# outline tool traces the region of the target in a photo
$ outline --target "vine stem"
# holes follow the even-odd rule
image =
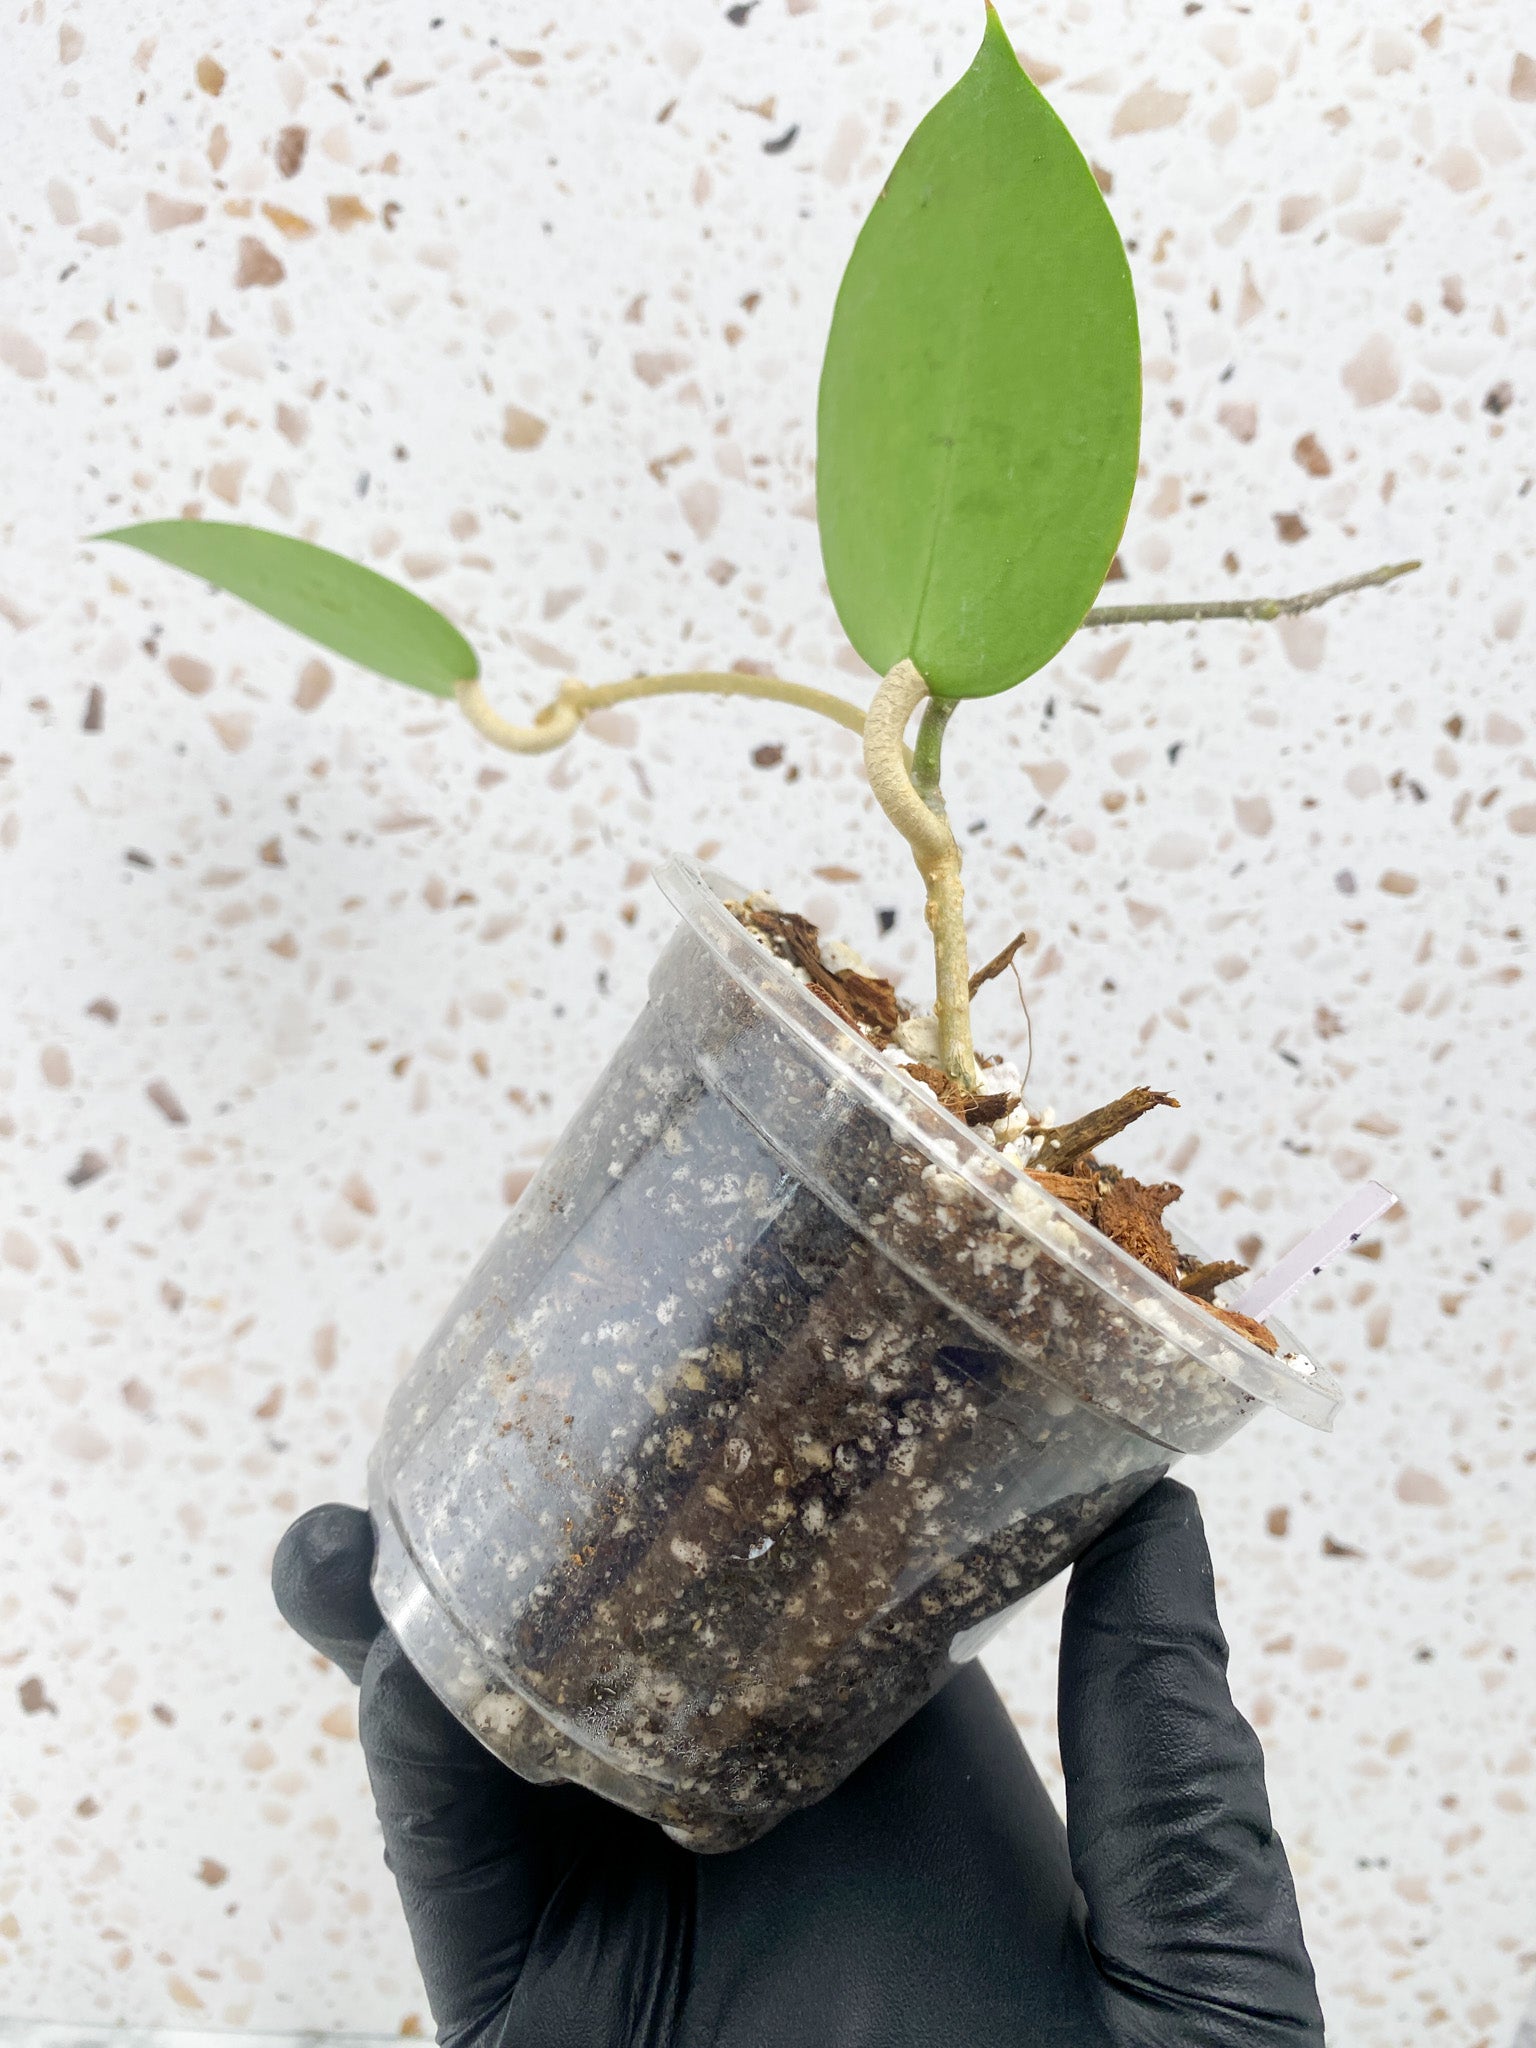
[[[635,699],[670,694],[737,696],[777,702],[813,711],[862,737],[865,764],[873,794],[889,819],[906,838],[923,879],[935,957],[936,1013],[943,1067],[973,1093],[979,1083],[970,1025],[968,956],[964,926],[960,852],[945,812],[939,774],[941,745],[955,702],[933,698],[911,660],[902,659],[884,678],[867,713],[828,692],[771,677],[715,671],[668,672],[593,687],[568,678],[528,725],[507,720],[490,705],[478,678],[458,681],[454,690],[460,710],[482,736],[504,750],[530,755],[553,751],[571,739],[589,713]],[[1231,619],[1265,621],[1304,613],[1352,592],[1388,583],[1422,566],[1415,560],[1385,565],[1291,597],[1098,606],[1086,612],[1082,627]],[[914,753],[903,739],[911,713],[927,699]]]
[[[776,678],[729,672],[668,672],[592,687],[570,678],[562,683],[554,701],[538,711],[530,725],[505,720],[489,703],[477,678],[456,684],[458,706],[483,737],[505,750],[531,755],[555,750],[573,737],[587,713],[639,698],[671,694],[739,696],[788,704],[820,714],[856,734],[864,734],[866,720],[857,707],[830,693]],[[1417,560],[1385,565],[1291,597],[1099,606],[1085,614],[1082,627],[1223,619],[1268,620],[1301,614],[1349,593],[1389,582],[1422,566]],[[952,701],[931,699],[920,730],[913,770],[922,794],[937,793],[937,758]],[[901,748],[903,765],[912,758]]]
[[[1089,609],[1082,622],[1083,628],[1123,624],[1235,619],[1265,621],[1301,614],[1355,591],[1380,586],[1422,567],[1418,559],[1386,565],[1335,582],[1306,593],[1285,597],[1100,606]]]
[[[967,944],[964,926],[960,852],[945,812],[938,777],[940,745],[952,706],[930,698],[926,683],[910,660],[903,659],[884,677],[864,721],[864,763],[873,794],[890,821],[908,842],[926,890],[926,918],[933,940],[935,963],[935,1008],[943,1069],[973,1093],[979,1084],[971,1033]],[[911,714],[926,699],[928,706],[910,770],[902,740]]]
[[[481,735],[505,750],[537,755],[560,747],[573,736],[588,713],[635,699],[670,694],[702,694],[749,697],[788,704],[819,713],[858,735],[864,731],[865,715],[854,705],[825,691],[775,678],[728,672],[676,672],[634,678],[592,687],[570,678],[562,683],[554,701],[537,712],[531,725],[517,724],[502,717],[489,702],[478,679],[460,681],[455,687],[459,708]]]

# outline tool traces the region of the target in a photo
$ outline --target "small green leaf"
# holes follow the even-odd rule
[[[1120,238],[1090,169],[1064,126],[1022,70],[990,4],[983,43],[969,71],[924,119],[904,149],[856,242],[837,299],[821,379],[818,416],[818,512],[827,581],[842,624],[860,655],[881,674],[908,656],[938,697],[984,696],[1010,687],[1043,666],[1074,632],[1101,586],[1123,529],[1137,470],[1141,368],[1133,286]]]
[[[243,525],[192,520],[148,522],[89,537],[126,544],[190,572],[245,601],[321,645],[385,677],[448,698],[458,681],[476,679],[480,670],[474,650],[454,626],[431,605],[393,581],[324,548],[280,534]]]

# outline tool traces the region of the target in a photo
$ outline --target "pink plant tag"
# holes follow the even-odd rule
[[[1241,1313],[1259,1320],[1273,1310],[1305,1281],[1321,1271],[1324,1266],[1356,1242],[1371,1224],[1395,1205],[1398,1198],[1380,1182],[1369,1181],[1355,1191],[1333,1215],[1251,1285],[1232,1306]]]

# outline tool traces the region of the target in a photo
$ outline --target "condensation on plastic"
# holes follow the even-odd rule
[[[674,860],[659,879],[684,921],[653,971],[648,1005],[394,1397],[370,1469],[379,1606],[419,1672],[490,1749],[532,1782],[573,1781],[660,1822],[676,1840],[705,1851],[736,1847],[831,1789],[930,1696],[997,1619],[1060,1570],[1182,1453],[1213,1450],[1264,1403],[1327,1428],[1338,1390],[1278,1324],[1279,1359],[1238,1339],[1044,1193],[823,1006],[722,907],[733,886]]]

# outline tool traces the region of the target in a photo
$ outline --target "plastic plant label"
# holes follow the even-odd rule
[[[1357,1242],[1367,1228],[1396,1204],[1398,1198],[1380,1182],[1369,1181],[1355,1191],[1335,1213],[1247,1289],[1232,1306],[1240,1313],[1257,1319],[1266,1316],[1306,1280],[1319,1273],[1326,1264]]]

